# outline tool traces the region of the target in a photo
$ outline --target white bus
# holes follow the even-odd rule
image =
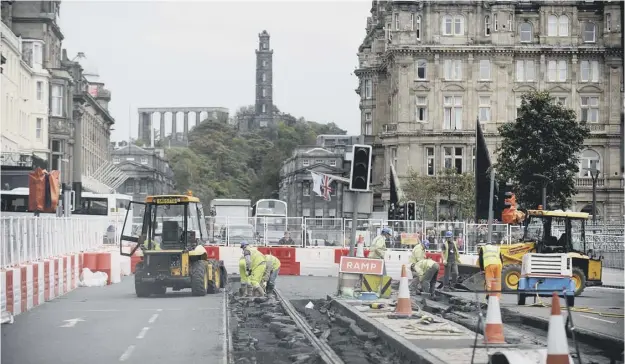
[[[80,206],[72,206],[72,217],[97,219],[101,219],[106,226],[105,239],[110,240],[120,235],[121,231],[129,204],[133,196],[121,194],[99,194],[83,191]],[[29,211],[29,189],[25,187],[21,187],[10,190],[0,190],[1,210],[2,216],[34,216],[34,211]],[[55,216],[55,213],[45,213],[41,212],[39,216]],[[132,216],[132,210],[128,213]]]
[[[273,199],[262,199],[257,201],[254,207],[254,215],[256,222],[256,231],[259,236],[261,241],[269,245],[277,245],[284,235],[285,232],[288,231],[287,212],[287,205],[284,201]],[[297,237],[291,236],[292,239]]]

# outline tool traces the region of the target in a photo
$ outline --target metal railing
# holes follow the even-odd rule
[[[1,217],[0,263],[5,267],[58,255],[82,251],[105,244],[118,244],[123,223],[119,221],[112,222],[102,218],[12,217]],[[351,234],[352,219],[338,218],[307,218],[299,217],[277,218],[221,218],[207,217],[206,224],[209,244],[225,246],[235,246],[244,240],[259,246],[287,246],[313,248],[325,248],[348,247]],[[472,224],[463,222],[435,221],[390,221],[379,219],[357,219],[357,241],[362,240],[365,246],[369,246],[382,227],[389,226],[394,233],[388,244],[389,249],[405,250],[411,248],[417,240],[426,240],[429,244],[429,250],[441,250],[446,232],[451,231],[460,251],[466,254],[476,254],[476,245],[487,240],[487,224]],[[625,239],[622,234],[592,234],[588,228],[586,233],[587,249],[592,250],[594,255],[604,257],[605,267],[624,268],[623,255],[625,251]],[[518,241],[522,236],[522,228],[503,224],[493,224],[493,239],[503,245]]]
[[[31,217],[1,217],[0,221],[1,227],[0,232],[1,236],[0,243],[0,267],[4,268],[14,266],[28,262],[39,261],[49,258],[62,255],[76,253],[99,247],[103,244],[103,238],[109,226],[106,220],[95,218]]]

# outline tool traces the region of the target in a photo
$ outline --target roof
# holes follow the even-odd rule
[[[587,220],[589,217],[589,213],[557,210],[552,211],[542,210],[527,210],[528,216],[537,216],[554,217],[558,217],[576,219],[582,219]]]
[[[129,145],[122,147],[118,149],[114,149],[111,153],[113,155],[150,155],[154,154],[154,152],[144,149],[133,144],[129,144]]]

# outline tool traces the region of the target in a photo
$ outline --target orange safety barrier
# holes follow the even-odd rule
[[[220,257],[219,250],[219,246],[209,245],[204,245],[205,250],[206,248],[208,259],[219,260],[219,255]]]
[[[43,268],[44,266],[44,300],[49,302],[50,298],[50,274],[49,276],[50,268],[50,261],[44,261]]]
[[[13,277],[14,271],[12,270],[7,270],[6,273],[6,293],[5,291],[6,297],[6,303],[7,311],[10,312],[14,312],[14,292],[15,288],[13,284]]]
[[[21,266],[20,268],[21,298],[20,296],[21,306],[21,310],[22,312],[26,311],[27,305],[27,296],[28,291],[27,286],[28,288],[27,273],[27,267],[25,266]]]
[[[95,253],[91,252],[92,253],[84,253],[83,264],[83,268],[87,268],[93,272],[97,271],[97,254],[99,253]]]
[[[107,273],[108,277],[107,285],[112,283],[111,278],[111,254],[109,253],[97,253],[96,258],[97,256],[97,264],[96,271]]]
[[[344,248],[342,249],[335,249],[334,255],[335,260],[334,258],[336,264],[340,264],[341,257],[344,256],[348,256],[349,254],[349,250],[348,248]],[[368,249],[364,249],[364,256],[367,257],[369,256],[370,250]]]
[[[292,247],[258,247],[259,251],[264,254],[270,254],[274,256],[280,260],[281,264],[279,275],[300,275],[300,263],[295,260],[296,249]]]
[[[33,267],[33,306],[36,306],[40,304],[39,299],[39,264],[34,264]]]
[[[59,295],[59,286],[61,277],[61,273],[59,267],[59,259],[54,259],[54,278],[53,276],[54,284],[54,297],[58,297]]]
[[[426,258],[432,259],[438,263],[439,263],[439,272],[437,278],[437,280],[442,280],[444,277],[445,267],[443,264],[443,256],[442,252],[430,252],[426,251]]]

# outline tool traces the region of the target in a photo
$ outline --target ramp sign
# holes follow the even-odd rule
[[[384,260],[378,259],[371,259],[358,257],[342,256],[340,262],[339,273],[358,274],[376,275],[380,276],[383,275]]]

